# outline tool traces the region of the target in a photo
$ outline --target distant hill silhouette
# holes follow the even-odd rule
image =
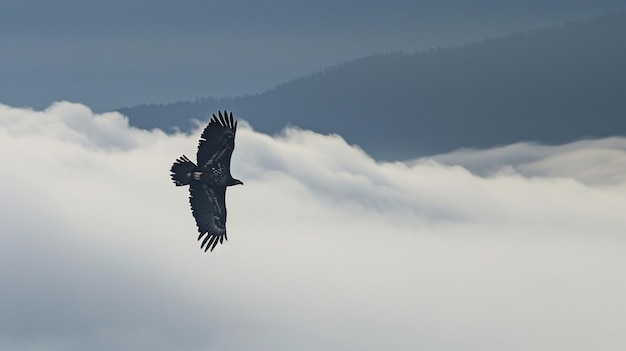
[[[233,110],[237,116],[249,121],[256,130],[273,134],[289,124],[324,133],[339,133],[351,143],[356,143],[377,159],[397,160],[444,152],[463,147],[482,148],[522,141],[536,141],[550,144],[567,142],[583,138],[626,134],[626,14],[604,16],[588,22],[568,23],[560,27],[534,30],[454,48],[444,48],[410,54],[393,53],[370,56],[341,64],[309,76],[290,81],[264,93],[235,98],[219,99],[209,98],[186,102],[144,105],[118,110],[130,117],[130,124],[144,128],[160,128],[170,132],[176,127],[186,131],[191,127],[190,119],[208,120],[209,114],[220,109]]]

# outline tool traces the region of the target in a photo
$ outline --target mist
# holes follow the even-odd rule
[[[168,171],[174,159],[184,154],[193,159],[204,120],[192,134],[166,134],[157,129],[149,131],[129,127],[127,119],[119,113],[96,114],[86,105],[60,101],[42,110],[0,105],[0,161],[4,165],[0,177],[0,273],[4,288],[0,298],[0,348],[15,350],[293,350],[355,349],[434,350],[622,350],[626,345],[626,310],[625,199],[626,138],[597,139],[556,146],[521,143],[485,150],[459,150],[446,154],[403,162],[378,162],[338,135],[324,135],[292,127],[274,136],[257,132],[234,110],[240,121],[232,163],[232,174],[246,185],[227,190],[228,241],[206,254],[200,248],[185,189],[173,186]]]

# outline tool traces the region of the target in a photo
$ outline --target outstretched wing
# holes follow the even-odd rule
[[[200,139],[197,154],[197,158],[198,166],[209,168],[208,165],[220,165],[224,169],[229,169],[231,157],[234,147],[234,140],[238,121],[234,121],[232,113],[228,114],[225,110],[223,114],[220,110],[217,117],[213,114],[210,122],[203,132]]]
[[[226,230],[226,217],[225,194],[226,188],[222,186],[215,187],[202,182],[192,182],[190,185],[190,203],[193,215],[196,221],[199,233],[198,241],[204,237],[201,246],[206,251],[210,248],[212,252],[218,242],[222,243],[225,238],[227,241]]]

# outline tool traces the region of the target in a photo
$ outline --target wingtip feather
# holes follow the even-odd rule
[[[212,235],[212,237],[210,241],[208,243],[206,247],[207,248],[211,247],[210,248],[210,250],[213,251],[213,249],[218,240],[216,235]],[[205,251],[206,253],[206,248]]]
[[[212,237],[212,235],[207,233],[207,235],[204,239],[201,245],[201,248],[205,247],[205,244],[208,248],[208,245],[206,245],[207,241]]]

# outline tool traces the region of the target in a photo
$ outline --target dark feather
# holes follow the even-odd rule
[[[210,165],[221,165],[226,169],[230,169],[230,162],[233,150],[235,145],[234,141],[236,130],[236,126],[233,121],[231,112],[230,119],[225,119],[220,111],[218,112],[219,118],[213,115],[209,125],[204,129],[199,142],[197,156],[198,165],[202,167],[206,167]]]
[[[189,185],[189,200],[193,216],[196,222],[199,234],[198,241],[202,240],[201,246],[206,252],[210,247],[211,251],[220,243],[227,239],[226,230],[226,220],[227,214],[225,200],[226,186],[244,183],[232,178],[230,171],[230,162],[233,150],[237,123],[233,118],[233,114],[219,111],[217,117],[214,113],[209,123],[201,135],[197,153],[197,166],[185,156],[176,160],[171,169],[171,176],[176,186]]]
[[[226,232],[226,216],[225,193],[226,187],[220,187],[215,189],[205,183],[197,182],[193,182],[190,186],[190,203],[193,215],[196,221],[197,227],[200,234],[197,240],[199,240],[206,234],[201,247],[209,246],[212,242],[213,238],[225,236]],[[207,240],[209,243],[207,246]]]
[[[176,186],[181,186],[188,185],[191,180],[191,173],[197,166],[184,155],[179,158],[176,161],[172,166],[170,170],[171,174],[170,175],[172,180]]]

